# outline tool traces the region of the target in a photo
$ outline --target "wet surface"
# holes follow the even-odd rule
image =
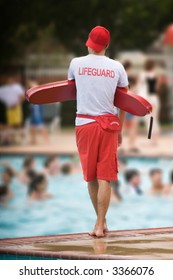
[[[159,259],[173,259],[173,234],[168,234],[166,235],[160,234],[156,235],[144,236],[122,237],[110,238],[84,240],[75,240],[60,242],[53,242],[35,243],[31,245],[24,245],[20,247],[26,250],[40,251],[55,252],[65,252],[78,254],[95,255],[108,255],[132,257],[144,259],[148,258]]]
[[[0,240],[0,253],[13,253],[21,255],[32,255],[39,256],[43,255],[49,257],[54,257],[79,259],[173,259],[173,230],[171,227],[166,229],[121,231],[109,232],[106,237],[99,239],[90,237],[89,235],[85,234],[64,235],[45,237],[33,237],[20,239],[10,239]]]

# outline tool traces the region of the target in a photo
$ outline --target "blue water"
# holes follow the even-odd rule
[[[45,201],[37,201],[29,202],[27,195],[27,187],[14,179],[11,187],[15,195],[14,199],[8,203],[6,207],[0,205],[0,238],[44,235],[48,235],[64,233],[85,232],[91,230],[95,221],[95,215],[91,204],[89,198],[86,184],[83,180],[81,173],[67,176],[58,175],[47,179],[49,182],[49,192],[53,193],[53,198]],[[109,228],[111,230],[156,227],[173,226],[173,197],[152,197],[148,195],[130,197],[124,195],[123,191],[124,182],[121,173],[120,178],[122,189],[122,194],[124,197],[123,201],[118,204],[111,204],[107,217]],[[129,158],[127,161],[127,168],[138,168],[142,173],[142,187],[145,192],[150,187],[150,183],[148,175],[148,171],[152,168],[159,167],[163,169],[164,175],[163,179],[165,183],[169,181],[169,172],[173,167],[173,159],[157,159]],[[12,165],[17,169],[21,167],[23,158],[20,156],[9,156],[7,157],[1,157],[0,160],[9,160]],[[36,163],[38,170],[41,169],[44,158],[43,156],[36,156]],[[62,161],[67,159],[61,158]]]

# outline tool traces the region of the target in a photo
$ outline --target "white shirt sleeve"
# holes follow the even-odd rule
[[[127,87],[129,83],[128,80],[127,74],[122,64],[120,62],[119,65],[119,69],[118,67],[119,73],[119,79],[117,85],[119,87]]]
[[[75,79],[74,72],[74,59],[73,59],[70,64],[68,71],[68,80],[74,80]]]

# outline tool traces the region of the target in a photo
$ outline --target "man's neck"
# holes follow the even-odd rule
[[[99,56],[105,56],[105,50],[103,50],[100,52],[96,52],[93,50],[92,50],[88,53],[91,54]]]

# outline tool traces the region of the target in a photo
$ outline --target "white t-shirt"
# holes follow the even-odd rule
[[[16,105],[19,102],[20,98],[20,97],[24,95],[24,91],[23,87],[19,84],[17,83],[13,83],[15,84],[11,84],[3,86],[0,87],[0,101],[4,103],[7,107],[11,107]]]
[[[96,116],[106,114],[117,114],[117,109],[113,104],[116,87],[128,87],[128,80],[127,75],[124,68],[122,64],[105,56],[102,56],[91,54],[88,55],[83,57],[75,58],[71,61],[68,73],[68,80],[73,80],[75,79],[77,91],[77,114],[83,114],[92,116]],[[76,125],[81,125],[92,122],[95,120],[80,118],[76,118]]]

